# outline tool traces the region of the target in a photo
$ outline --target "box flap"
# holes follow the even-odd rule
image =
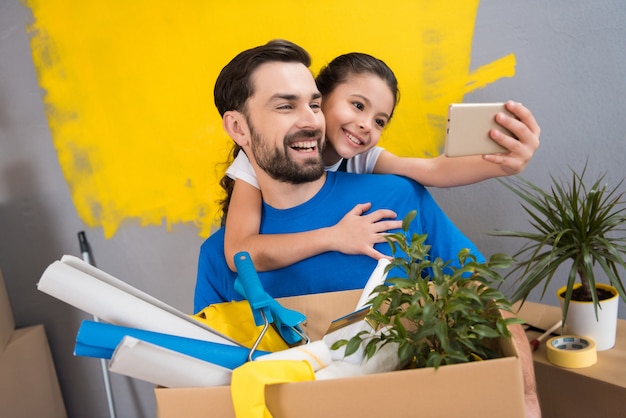
[[[43,325],[15,329],[4,352],[0,354],[0,407],[3,416],[18,417],[52,417],[59,418],[67,416],[54,366]]]
[[[15,323],[13,314],[1,269],[0,270],[0,353],[2,353],[8,342],[15,327]]]
[[[332,321],[354,311],[356,309],[362,290],[350,290],[348,291],[342,291],[281,298],[277,299],[284,307],[296,310],[304,314],[308,318],[303,327],[312,341],[320,340],[328,329]]]

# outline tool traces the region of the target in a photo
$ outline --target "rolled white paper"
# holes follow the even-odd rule
[[[81,270],[67,263],[65,257],[62,261],[55,261],[46,269],[37,285],[39,290],[110,323],[134,328],[214,342],[231,345],[239,345],[231,339],[216,332],[198,321],[119,280],[114,278],[76,258],[71,260],[71,264],[80,265]],[[94,274],[94,270],[100,273]]]
[[[109,370],[113,372],[159,385],[170,388],[219,386],[230,384],[232,373],[230,369],[177,352],[130,336],[125,336],[116,349],[109,364]]]
[[[385,268],[390,264],[390,259],[382,258],[378,260],[377,265],[371,274],[363,290],[355,310],[358,310],[362,308],[367,305],[367,301],[371,298],[371,294],[374,289],[385,282],[387,275],[385,272]]]
[[[257,357],[254,361],[281,360],[305,360],[311,365],[314,371],[316,371],[326,367],[332,362],[330,349],[328,347],[325,342],[320,340],[304,345],[298,346],[261,356]]]

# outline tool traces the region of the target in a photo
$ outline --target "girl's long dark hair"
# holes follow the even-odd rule
[[[222,213],[221,220],[221,226],[225,226],[226,219],[234,186],[235,180],[225,174],[220,181],[220,185],[224,191],[225,195],[223,199],[219,200],[218,203],[220,205]],[[225,164],[226,167],[230,166],[239,152],[243,152],[241,146],[235,143],[234,143],[233,147]]]

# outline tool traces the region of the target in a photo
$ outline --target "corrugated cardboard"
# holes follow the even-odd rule
[[[341,379],[272,385],[266,388],[266,403],[274,418],[289,417],[299,418],[340,416],[344,418],[375,416],[413,417],[417,416],[440,417],[462,416],[467,417],[524,417],[524,402],[521,363],[513,346],[509,341],[503,341],[501,345],[508,357],[500,359],[450,366],[444,366],[438,369],[418,369]],[[179,389],[155,388],[159,418],[184,417],[188,418],[215,417],[226,418],[235,417],[230,394],[230,386],[207,388]],[[284,306],[302,311],[308,318],[306,328],[312,340],[317,340],[324,334],[331,321],[355,309],[360,291],[347,291],[286,298],[279,300]]]
[[[10,340],[5,349],[0,355],[0,415],[10,417],[66,418],[67,416],[43,325],[37,325],[14,330]]]
[[[3,277],[1,269],[0,270],[0,353],[2,353],[8,342],[15,327],[15,322]]]
[[[575,369],[561,368],[550,363],[547,358],[545,340],[533,354],[538,394],[544,417],[577,416],[609,417],[623,415],[624,403],[626,395],[626,321],[619,319],[617,325],[616,346],[610,350],[598,351],[598,362],[590,367]],[[525,302],[517,315],[529,324],[543,329],[547,329],[562,318],[560,307],[530,302]],[[541,333],[528,331],[529,339],[536,338]],[[580,401],[572,402],[573,398]]]

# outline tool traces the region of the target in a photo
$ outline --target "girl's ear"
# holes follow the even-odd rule
[[[249,144],[249,131],[246,119],[243,114],[237,111],[228,111],[224,113],[223,120],[223,127],[230,137],[239,145],[243,147]]]

